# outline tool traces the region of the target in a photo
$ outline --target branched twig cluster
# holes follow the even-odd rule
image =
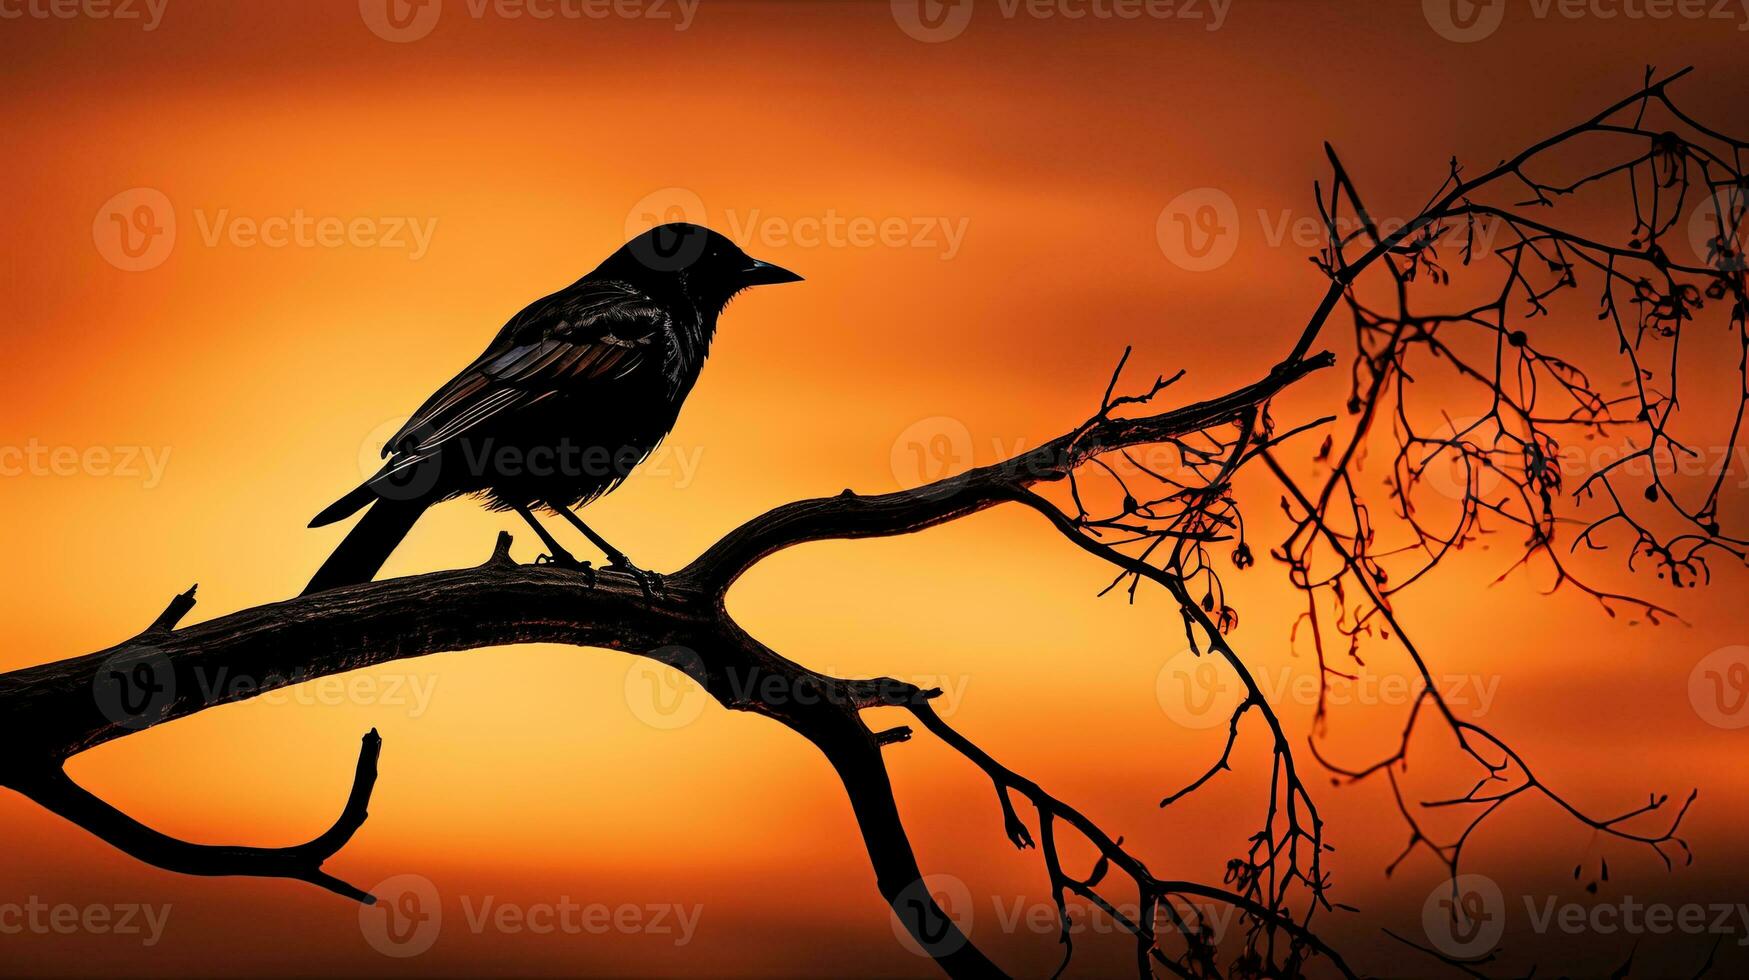
[[[1131,872],[1129,884],[1143,896],[1142,909],[1160,913],[1181,945],[1168,951],[1150,915],[1130,928],[1142,950],[1177,974],[1187,976],[1297,976],[1317,948],[1306,943],[1316,911],[1330,908],[1322,821],[1296,763],[1287,731],[1244,661],[1225,637],[1238,623],[1222,582],[1217,549],[1239,570],[1254,564],[1231,479],[1239,469],[1288,437],[1331,422],[1327,417],[1276,435],[1269,421],[1266,403],[1259,403],[1222,422],[1154,445],[1168,449],[1165,467],[1128,449],[1088,457],[1087,466],[1113,487],[1108,506],[1091,502],[1078,470],[1068,476],[1070,507],[1062,510],[1033,493],[1021,497],[1080,547],[1114,565],[1118,573],[1102,594],[1122,587],[1132,599],[1144,579],[1164,587],[1179,606],[1188,643],[1197,654],[1219,657],[1238,677],[1246,692],[1229,719],[1226,745],[1218,760],[1198,778],[1161,801],[1164,808],[1202,787],[1219,772],[1228,769],[1244,715],[1255,711],[1268,731],[1273,752],[1270,791],[1261,822],[1243,853],[1229,860],[1225,883],[1245,927],[1243,949],[1226,961],[1213,934],[1193,909],[1182,909],[1149,877]],[[1077,433],[1117,422],[1123,409],[1146,404],[1180,376],[1157,379],[1143,393],[1115,395],[1129,352],[1125,352],[1095,414]],[[1104,875],[1104,860],[1090,880],[1078,881],[1063,874],[1057,857],[1047,846],[1045,858],[1059,902],[1065,888],[1109,912],[1110,904],[1091,890]],[[1041,824],[1049,819],[1049,810],[1040,807]]]
[[[1423,681],[1393,749],[1366,765],[1322,762],[1347,781],[1384,776],[1410,833],[1402,859],[1420,849],[1438,858],[1455,881],[1463,848],[1484,820],[1516,797],[1539,794],[1600,835],[1645,847],[1666,865],[1689,852],[1678,831],[1694,794],[1675,807],[1665,794],[1615,815],[1593,817],[1555,791],[1503,740],[1453,709],[1394,610],[1393,599],[1482,535],[1508,531],[1520,545],[1501,578],[1520,570],[1592,598],[1612,617],[1625,609],[1654,623],[1673,615],[1660,602],[1593,583],[1572,552],[1626,544],[1628,564],[1682,587],[1707,580],[1710,557],[1744,561],[1749,542],[1721,517],[1721,495],[1744,418],[1749,340],[1744,260],[1745,144],[1694,121],[1668,93],[1683,71],[1657,81],[1649,71],[1642,91],[1474,177],[1456,162],[1428,205],[1394,233],[1380,227],[1333,149],[1331,184],[1319,199],[1329,241],[1316,263],[1331,280],[1330,294],[1307,330],[1307,342],[1339,307],[1350,315],[1356,348],[1346,430],[1322,443],[1316,480],[1298,479],[1268,454],[1293,529],[1275,552],[1306,599],[1301,625],[1316,654],[1321,687],[1361,667],[1365,640],[1395,640]],[[1411,800],[1402,782],[1418,723],[1430,718],[1446,726],[1479,775],[1466,791],[1444,799]],[[1681,386],[1684,350],[1711,350],[1723,343],[1734,369],[1721,405],[1716,385]],[[1727,419],[1706,449],[1680,433],[1685,397],[1700,422]],[[1363,470],[1368,451],[1388,447],[1385,500],[1375,499]],[[1462,812],[1462,830],[1442,841],[1426,825],[1424,810]],[[1451,282],[1455,267],[1491,282],[1470,300]],[[1449,406],[1467,395],[1479,403],[1476,415],[1456,418]],[[1588,443],[1601,463],[1575,468],[1568,462]],[[1416,388],[1432,391],[1437,411],[1415,401]],[[1312,749],[1327,720],[1321,693]],[[1664,821],[1645,830],[1642,817],[1662,812]]]
[[[1315,482],[1289,474],[1274,449],[1283,439],[1333,420],[1320,419],[1277,436],[1264,403],[1224,425],[1175,438],[1166,468],[1129,451],[1088,461],[1111,488],[1098,505],[1074,473],[1066,509],[1028,498],[1082,546],[1120,569],[1107,591],[1155,580],[1179,602],[1190,645],[1224,659],[1246,690],[1227,723],[1225,748],[1212,766],[1161,804],[1170,805],[1228,769],[1244,716],[1255,711],[1272,736],[1272,775],[1265,817],[1247,852],[1229,863],[1229,886],[1275,916],[1257,917],[1230,975],[1297,971],[1301,950],[1277,957],[1275,929],[1283,916],[1309,927],[1313,912],[1330,906],[1321,824],[1278,718],[1225,636],[1238,622],[1221,581],[1216,546],[1241,570],[1254,563],[1231,481],[1242,464],[1259,457],[1282,486],[1291,532],[1274,552],[1307,602],[1296,636],[1310,636],[1320,681],[1311,749],[1320,762],[1349,782],[1383,774],[1411,834],[1402,859],[1420,848],[1438,857],[1455,883],[1461,851],[1482,821],[1517,796],[1539,794],[1597,833],[1647,847],[1665,863],[1689,852],[1678,830],[1695,794],[1676,806],[1660,794],[1619,814],[1593,817],[1550,788],[1508,743],[1455,711],[1393,610],[1392,599],[1484,533],[1512,528],[1523,546],[1507,570],[1547,567],[1553,582],[1592,597],[1611,615],[1628,608],[1655,622],[1674,615],[1656,601],[1592,584],[1568,552],[1603,548],[1625,530],[1629,563],[1680,586],[1706,580],[1711,555],[1744,561],[1749,541],[1724,527],[1719,514],[1730,452],[1740,435],[1749,385],[1744,261],[1745,145],[1693,121],[1666,92],[1681,73],[1648,83],[1631,97],[1472,178],[1454,160],[1445,182],[1414,217],[1389,230],[1376,220],[1332,148],[1332,184],[1317,196],[1329,243],[1314,261],[1332,285],[1284,365],[1306,354],[1338,309],[1350,314],[1355,344],[1347,424],[1321,441]],[[1368,766],[1340,766],[1319,750],[1332,678],[1356,678],[1367,638],[1398,642],[1423,682],[1393,750]],[[1721,413],[1716,393],[1690,394],[1706,418],[1730,420],[1711,455],[1678,435],[1680,338],[1729,343],[1736,377]],[[1411,802],[1401,782],[1418,722],[1430,715],[1443,722],[1481,773],[1466,793]],[[1559,327],[1562,299],[1595,288],[1597,330],[1581,330],[1578,346],[1603,346],[1620,391],[1554,348],[1575,333]],[[1435,306],[1417,286],[1451,287],[1454,270],[1499,273],[1475,300]],[[1577,439],[1593,440],[1616,455],[1578,480],[1564,480],[1563,453]],[[1601,222],[1622,225],[1621,239],[1576,230],[1564,221],[1589,190],[1603,197]],[[1190,929],[1173,970],[1201,975],[1216,971],[1215,950]],[[1178,379],[1160,379],[1139,395],[1114,397],[1115,375],[1090,426],[1152,397]],[[1411,394],[1418,390],[1437,407],[1480,391],[1480,414],[1460,420],[1437,410],[1431,425]],[[1424,810],[1470,810],[1456,839],[1441,843],[1417,814]],[[1382,443],[1391,451],[1382,500],[1362,477],[1368,450]],[[1574,152],[1589,163],[1577,177],[1541,177],[1551,160]],[[1067,887],[1091,901],[1085,883],[1064,878],[1049,853],[1053,889]],[[1661,810],[1669,819],[1646,831],[1640,818]],[[1306,895],[1300,913],[1292,912],[1295,886]],[[1700,462],[1704,479],[1683,479]]]

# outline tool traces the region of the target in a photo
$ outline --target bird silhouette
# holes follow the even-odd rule
[[[750,257],[729,239],[704,227],[679,223],[659,226],[633,239],[578,282],[528,305],[507,322],[480,356],[428,399],[382,449],[387,461],[380,471],[317,515],[309,526],[327,526],[362,510],[366,513],[311,579],[304,595],[369,581],[429,506],[464,495],[480,495],[491,510],[516,512],[533,527],[554,562],[583,567],[534,516],[539,507],[564,517],[601,550],[611,565],[634,574],[647,592],[652,580],[573,512],[618,486],[671,429],[706,360],[720,313],[735,295],[751,286],[799,281],[800,275]]]

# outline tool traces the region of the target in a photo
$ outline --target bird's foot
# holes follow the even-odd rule
[[[646,599],[653,599],[656,593],[665,593],[665,582],[661,574],[640,569],[622,555],[611,563],[611,567],[630,576],[636,580]]]
[[[541,554],[535,560],[535,565],[547,565],[581,572],[584,576],[589,587],[593,588],[597,584],[596,571],[590,561],[580,561],[573,556],[566,552],[561,552],[557,555]]]

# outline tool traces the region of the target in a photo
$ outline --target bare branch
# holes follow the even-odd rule
[[[1273,394],[1334,360],[1327,353],[1285,366],[1227,396],[1148,416],[1114,417],[1114,407],[1140,405],[1166,386],[1161,381],[1145,396],[1105,397],[1099,414],[1073,431],[1017,458],[908,491],[869,497],[848,494],[780,506],[735,530],[651,595],[632,576],[610,569],[591,575],[559,566],[519,566],[509,559],[509,535],[501,535],[484,565],[338,589],[237,612],[186,628],[174,628],[194,602],[192,592],[178,597],[148,630],[122,644],[81,657],[0,675],[0,733],[12,750],[0,764],[0,782],[149,864],[193,874],[273,876],[304,880],[364,902],[371,896],[322,872],[320,864],[346,843],[365,817],[380,740],[368,735],[352,797],[334,828],[305,845],[280,850],[194,845],[151,831],[71,782],[60,767],[68,757],[108,741],[212,707],[316,678],[431,653],[535,642],[607,647],[681,668],[725,707],[771,716],[809,740],[833,763],[851,800],[884,898],[917,941],[953,976],[995,976],[1001,973],[928,895],[899,816],[881,752],[912,737],[909,727],[869,730],[859,715],[867,707],[907,707],[938,734],[949,731],[927,706],[930,693],[888,678],[846,679],[818,673],[779,655],[748,635],[728,616],[723,601],[728,585],[761,557],[806,541],[904,534],[1012,501],[1040,506],[1027,486],[1062,479],[1099,455],[1151,443],[1188,438],[1253,419]],[[1182,894],[1231,903],[1265,930],[1290,936],[1291,963],[1316,954],[1341,962],[1310,930],[1248,894],[1187,882],[1156,881],[1160,901]],[[1088,834],[1125,868],[1142,867],[1079,813],[1027,792],[1029,800]],[[102,695],[107,686],[132,684],[144,674],[153,696],[118,702]],[[1169,961],[1149,924],[1134,922],[1144,961]],[[1005,830],[1018,845],[1033,842],[1002,788]],[[1095,903],[1099,876],[1072,880],[1058,871],[1056,883]],[[1208,941],[1192,933],[1195,961],[1213,966]],[[212,685],[200,681],[222,673],[250,684]]]

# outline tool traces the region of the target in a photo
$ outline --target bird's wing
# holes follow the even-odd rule
[[[660,370],[669,326],[667,313],[641,293],[620,283],[581,284],[531,306],[512,320],[485,354],[436,392],[384,447],[383,455],[396,457],[390,469],[428,457],[449,442],[486,422],[528,407],[579,385],[614,382],[640,372]]]

